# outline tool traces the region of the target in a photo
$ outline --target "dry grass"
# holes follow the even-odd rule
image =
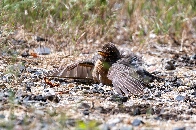
[[[75,44],[80,43],[93,43],[97,40],[101,40],[101,42],[110,41],[119,42],[114,39],[119,33],[118,29],[119,30],[124,27],[129,30],[119,32],[124,34],[123,40],[133,41],[132,37],[135,33],[142,37],[144,37],[150,33],[158,34],[159,35],[164,34],[175,33],[178,38],[180,38],[183,27],[184,19],[194,17],[196,8],[193,0],[188,1],[178,0],[179,1],[173,0],[164,1],[154,0],[143,0],[139,1],[135,0],[122,0],[124,1],[112,0],[108,1],[104,0],[80,0],[82,1],[72,0],[65,1],[55,0],[48,1],[46,0],[42,1],[36,0],[27,0],[23,1],[17,0],[3,0],[1,3],[1,13],[0,20],[3,21],[0,26],[7,26],[6,30],[7,29],[12,30],[12,31],[22,26],[26,31],[30,31],[36,35],[53,38],[56,40],[61,39],[65,40],[69,43]]]

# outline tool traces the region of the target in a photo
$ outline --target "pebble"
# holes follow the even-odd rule
[[[102,87],[98,84],[93,84],[92,86],[94,87],[92,88],[97,90]]]
[[[133,114],[134,116],[139,115],[141,114],[140,109],[138,107],[134,109]]]
[[[25,40],[21,40],[23,39],[19,40],[12,39],[11,42],[14,44],[22,44],[28,42]]]
[[[35,96],[34,100],[46,102],[46,98],[41,95],[36,95],[38,96]]]
[[[77,120],[73,119],[70,118],[65,121],[66,126],[70,126],[74,127],[76,125],[76,121]]]
[[[111,99],[110,97],[109,99],[110,101],[119,102],[127,102],[128,98],[128,97],[116,94],[117,95],[112,95]]]
[[[98,93],[103,94],[105,92],[101,87],[99,90],[98,88]]]
[[[192,93],[190,94],[193,95],[196,97],[196,91]]]
[[[122,120],[119,118],[113,118],[115,119],[111,119],[107,121],[107,123],[109,126],[110,127],[114,127],[116,124],[121,122]]]
[[[142,120],[138,119],[134,119],[132,123],[133,126],[139,126],[140,124],[144,124],[144,122]]]
[[[55,96],[55,92],[54,89],[50,88],[46,88],[48,89],[44,89],[42,93],[42,96],[47,98],[47,97],[51,96]]]
[[[32,99],[31,98],[31,97],[32,96],[28,95],[23,98],[23,102],[27,102]]]
[[[133,130],[133,128],[130,124],[130,126],[123,126],[118,129],[120,130]]]
[[[27,69],[26,67],[26,71],[30,73],[35,73],[36,71],[37,70],[29,67]]]
[[[89,115],[90,113],[91,112],[87,109],[83,111],[84,116],[85,115]]]
[[[22,51],[21,54],[22,57],[26,57],[31,56],[29,54],[29,50],[26,49]]]
[[[59,102],[60,98],[57,96],[56,95],[54,89],[50,88],[46,88],[48,89],[44,89],[42,93],[43,98],[47,99],[51,101],[55,100],[53,101],[58,102]]]
[[[0,100],[2,100],[4,96],[4,93],[2,92],[0,92]]]
[[[167,61],[165,68],[167,70],[175,70],[177,68],[174,66],[174,62],[172,61]]]
[[[32,92],[31,91],[31,86],[29,85],[26,86],[26,91]]]
[[[196,60],[196,54],[194,54],[191,56],[191,60],[192,59]]]
[[[90,109],[90,105],[86,103],[82,102],[78,108],[81,109]]]
[[[155,91],[155,92],[154,96],[157,97],[161,97],[161,92],[159,91]]]
[[[178,87],[179,86],[183,86],[183,82],[182,79],[177,79],[176,83]]]
[[[34,49],[35,53],[39,54],[40,55],[49,55],[51,53],[51,49],[47,47],[36,47],[38,48]]]
[[[24,120],[22,119],[23,120],[20,119],[16,121],[15,124],[16,125],[20,125],[24,124]]]
[[[44,111],[40,110],[35,110],[34,113],[41,116],[44,116]]]
[[[176,96],[175,100],[180,101],[184,101],[185,100],[185,96],[179,95],[177,96]]]
[[[100,113],[105,114],[108,112],[104,107],[100,106],[94,109]]]
[[[91,94],[91,91],[89,90],[83,90],[83,94]]]
[[[191,102],[190,105],[191,107],[196,108],[196,102]]]
[[[68,97],[67,100],[70,101],[74,101],[74,98],[72,97]]]
[[[93,88],[91,91],[93,92],[91,93],[99,93],[99,91],[98,90]]]
[[[36,40],[38,42],[44,41],[48,41],[48,39],[43,38],[39,36],[34,36],[34,40]]]
[[[185,130],[187,128],[183,127],[176,127],[171,130]]]
[[[2,79],[6,82],[10,82],[11,80],[14,76],[12,73],[7,73],[9,74],[5,74]]]
[[[110,130],[110,129],[109,125],[104,123],[105,124],[101,124],[98,128],[101,130]]]
[[[5,115],[1,114],[0,115],[0,119],[4,119],[5,117]]]

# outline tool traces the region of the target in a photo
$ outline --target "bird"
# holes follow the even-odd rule
[[[60,67],[56,70],[46,76],[53,77],[67,78],[78,79],[87,79],[91,80],[95,83],[101,83],[105,85],[110,85],[114,87],[114,89],[118,94],[123,95],[128,95],[126,96],[132,95],[130,94],[137,95],[142,94],[144,89],[147,84],[157,78],[157,77],[153,75],[140,66],[142,65],[141,59],[136,55],[132,53],[124,54],[116,47],[114,43],[109,42],[105,44],[97,54],[93,58],[89,60],[81,61],[64,66]]]

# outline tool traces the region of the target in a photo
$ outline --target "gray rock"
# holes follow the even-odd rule
[[[82,102],[78,108],[81,109],[90,109],[90,105],[87,103]]]
[[[134,119],[132,123],[133,126],[139,126],[140,124],[144,124],[144,122],[142,120],[138,119]]]
[[[184,101],[185,100],[185,96],[179,95],[177,96],[176,96],[175,100],[180,101]]]
[[[167,63],[165,67],[166,70],[175,70],[177,68],[174,66],[174,62],[172,61],[167,61]]]
[[[84,115],[89,115],[90,113],[91,112],[87,109],[82,112]]]
[[[4,119],[5,117],[5,115],[1,114],[0,115],[0,119]]]
[[[66,126],[70,126],[74,127],[76,124],[76,120],[74,119],[70,119],[72,118],[68,119],[65,121]]]
[[[111,127],[114,127],[116,124],[121,122],[122,120],[119,118],[114,118],[116,119],[112,119],[108,120],[107,124]]]
[[[51,49],[47,47],[39,47],[33,50],[35,51],[35,52],[40,55],[47,55],[51,53]]]
[[[44,89],[42,93],[43,98],[44,97],[55,96],[55,93],[53,89],[51,88],[46,88],[48,89]]]
[[[110,130],[110,128],[108,124],[101,124],[99,127],[100,130]]]
[[[131,126],[124,126],[119,129],[121,130],[133,130],[133,127]]]
[[[14,76],[12,73],[7,73],[9,74],[5,74],[3,77],[3,81],[8,82],[10,82],[12,78],[13,80]]]
[[[185,127],[176,127],[171,130],[185,130]]]

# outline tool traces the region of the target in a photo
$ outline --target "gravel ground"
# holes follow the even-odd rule
[[[143,95],[134,95],[127,97],[116,94],[111,86],[107,86],[100,84],[89,84],[86,82],[67,80],[55,78],[51,78],[50,81],[59,85],[52,88],[44,83],[44,75],[49,71],[58,67],[63,64],[66,64],[92,56],[92,52],[99,49],[102,46],[90,45],[92,49],[88,51],[89,45],[82,45],[88,48],[71,55],[69,50],[56,51],[49,48],[45,49],[46,55],[36,55],[44,51],[37,48],[36,54],[24,55],[29,51],[23,51],[19,50],[23,55],[18,54],[13,56],[9,55],[16,53],[13,51],[5,51],[1,50],[0,65],[0,129],[17,129],[15,130],[32,129],[42,130],[51,129],[94,129],[113,130],[150,129],[157,130],[161,129],[184,130],[191,130],[196,129],[196,66],[196,53],[192,51],[186,52],[178,51],[181,46],[172,46],[154,43],[153,44],[149,44],[139,48],[138,55],[142,57],[144,62],[143,67],[150,72],[157,76],[161,77],[165,80],[161,82],[155,81],[150,83],[148,88],[145,88]],[[125,43],[117,46],[120,49],[131,50],[135,53],[138,46]],[[17,43],[11,41],[12,45],[16,48],[24,43],[17,41]]]

